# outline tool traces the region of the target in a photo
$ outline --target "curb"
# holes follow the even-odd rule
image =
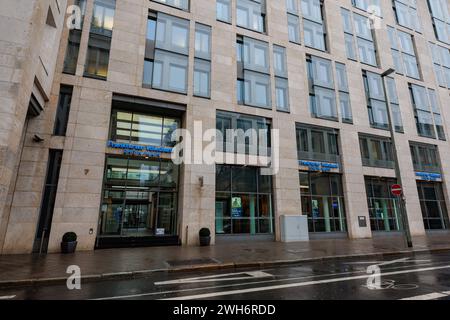
[[[288,260],[259,261],[251,262],[230,262],[214,264],[196,265],[185,267],[143,270],[126,272],[109,273],[85,275],[81,277],[81,280],[86,283],[111,280],[123,280],[144,278],[156,273],[176,273],[198,271],[209,271],[229,269],[256,268],[263,268],[294,265],[300,263],[315,262],[338,261],[346,259],[365,258],[383,258],[396,255],[413,255],[421,253],[433,253],[450,251],[450,247],[443,247],[443,248],[407,250],[354,254],[329,256]],[[44,278],[0,281],[0,289],[6,289],[22,287],[27,287],[39,285],[61,285],[66,283],[68,277],[55,277],[53,278]]]

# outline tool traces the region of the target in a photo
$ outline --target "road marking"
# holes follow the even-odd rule
[[[428,294],[422,295],[420,295],[412,297],[400,299],[401,300],[432,300],[449,296],[449,294],[445,293],[440,293],[437,292]]]
[[[273,275],[260,271],[253,272],[248,272],[232,273],[215,275],[209,276],[189,278],[173,280],[167,281],[157,282],[153,283],[158,286],[164,285],[177,284],[200,283],[216,281],[226,281],[247,280],[272,277]],[[239,276],[242,275],[246,275],[246,276],[226,278],[224,277],[235,276]]]
[[[268,291],[291,288],[322,284],[341,282],[362,279],[367,279],[373,275],[362,275],[360,276],[343,277],[323,280],[311,281],[304,282],[270,286],[255,288],[217,292],[208,293],[195,295],[178,297],[165,299],[160,300],[190,300],[201,299],[224,296],[238,294],[257,292]],[[445,269],[450,269],[450,264],[445,266],[424,268],[407,270],[390,272],[381,274],[384,276],[412,273],[422,272]]]
[[[242,283],[238,284],[234,284],[215,286],[203,287],[184,289],[166,291],[156,292],[152,292],[133,294],[128,295],[105,297],[89,299],[92,300],[108,300],[129,299],[150,296],[169,294],[173,294],[185,292],[189,292],[203,290],[219,289],[226,288],[237,287],[247,285],[246,283]],[[312,279],[321,277],[338,276],[343,275],[363,273],[364,271],[359,270],[357,271],[345,272],[314,275],[290,278],[272,280],[268,280],[252,282],[251,285],[260,284],[264,284],[278,282],[282,282],[298,280],[307,279]],[[392,269],[404,269],[408,266],[401,266],[397,267],[386,268],[389,270]],[[419,266],[427,266],[433,263],[427,263]]]
[[[9,296],[0,296],[0,300],[8,300],[12,299],[16,297],[16,295],[11,295]]]
[[[419,263],[430,262],[430,260],[419,260],[410,258],[406,257],[408,258],[404,258],[388,261],[367,261],[355,262],[347,263],[347,264],[351,265],[364,264],[368,264],[373,265],[384,266],[399,263]]]

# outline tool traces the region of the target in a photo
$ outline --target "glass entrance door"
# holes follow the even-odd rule
[[[100,223],[100,237],[131,237],[166,236],[175,236],[177,232],[177,191],[178,171],[176,167],[154,161],[129,159],[110,156],[107,160],[107,165],[102,209]]]

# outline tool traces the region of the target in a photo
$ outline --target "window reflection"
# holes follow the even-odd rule
[[[260,176],[260,168],[252,167],[240,167],[236,166],[216,165],[216,234],[273,234],[274,223],[272,199],[272,181],[271,176]]]
[[[100,236],[139,237],[161,235],[177,235],[177,203],[178,169],[171,161],[159,160],[130,159],[114,156],[108,156],[106,166],[102,211],[100,222]]]
[[[302,203],[302,213],[308,216],[308,220],[309,232],[346,232],[346,220],[341,175],[337,174],[331,174],[315,172],[300,172],[300,188]]]
[[[173,147],[176,143],[176,141],[172,141],[172,135],[175,130],[179,128],[180,122],[178,119],[168,117],[135,113],[126,111],[114,110],[113,113],[113,122],[112,126],[111,139],[117,142],[128,143],[133,143],[141,145],[147,145],[169,147]]]

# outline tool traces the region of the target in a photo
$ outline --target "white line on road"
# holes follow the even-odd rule
[[[217,292],[186,296],[164,299],[160,300],[186,300],[203,299],[231,295],[247,293],[267,291],[283,289],[306,286],[321,284],[340,282],[348,281],[352,280],[365,279],[370,277],[373,275],[363,275],[359,276],[355,276],[335,278],[323,280],[311,281],[304,282],[270,286],[227,291]],[[450,269],[450,264],[445,266],[424,268],[383,273],[382,276],[396,275],[401,274],[413,273],[422,272],[445,269]]]
[[[445,297],[448,297],[448,294],[435,292],[436,293],[425,294],[407,298],[399,299],[402,300],[432,300]]]
[[[407,257],[408,258],[404,258],[388,261],[366,261],[352,262],[348,263],[349,265],[368,264],[372,265],[385,266],[393,264],[402,263],[420,263],[429,262],[432,260],[422,260],[414,259]]]
[[[163,285],[178,284],[197,283],[210,282],[225,281],[248,280],[262,278],[266,278],[273,277],[272,275],[265,272],[259,271],[255,271],[253,272],[245,272],[222,274],[202,277],[188,278],[159,282],[155,282],[155,285],[159,286]],[[230,277],[231,276],[241,276],[239,277]],[[231,278],[225,278],[229,277]]]
[[[241,283],[239,284],[234,284],[214,286],[193,288],[185,289],[172,290],[157,292],[153,292],[133,294],[127,295],[96,298],[90,300],[110,300],[129,299],[152,296],[158,295],[175,294],[179,294],[185,292],[189,292],[203,290],[207,290],[229,288],[242,286],[247,284]],[[345,275],[362,273],[366,271],[358,270],[359,271],[354,271],[335,273],[312,275],[298,277],[270,280],[257,281],[249,283],[249,285],[264,284],[277,282],[296,281],[294,280],[312,279],[320,277],[341,276]],[[386,268],[389,270],[392,269],[405,269],[409,266],[401,266],[397,267]],[[424,263],[426,264],[417,265],[424,267],[430,265],[434,265],[431,263]],[[271,269],[267,270],[270,271]]]
[[[15,295],[10,295],[8,296],[0,296],[0,300],[8,300],[13,299],[17,296]]]

